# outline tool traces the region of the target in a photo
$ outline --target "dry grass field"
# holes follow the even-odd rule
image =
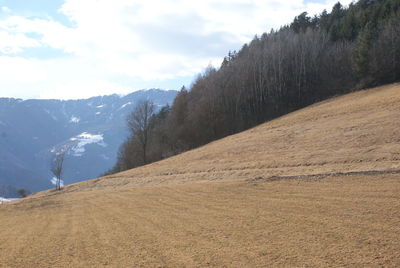
[[[0,206],[0,267],[400,267],[400,174],[378,174],[325,177],[304,177],[297,179],[267,180],[274,176],[293,176],[342,172],[400,170],[400,84],[395,84],[336,98],[314,105],[239,134],[228,137],[187,153],[143,167],[110,176],[68,186],[60,192],[48,191],[35,194],[25,199]]]

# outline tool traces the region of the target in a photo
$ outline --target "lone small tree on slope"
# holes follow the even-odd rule
[[[55,154],[54,152],[51,162],[51,171],[55,177],[56,179],[56,190],[61,190],[61,177],[63,172],[63,168],[65,152],[56,152]]]

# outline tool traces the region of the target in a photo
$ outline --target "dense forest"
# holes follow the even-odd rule
[[[188,89],[183,87],[175,99],[171,107],[164,107],[157,114],[151,103],[142,101],[128,119],[131,135],[121,146],[116,165],[109,173],[125,170],[159,160],[205,144],[209,142],[244,130],[329,97],[368,87],[400,80],[400,0],[361,0],[345,8],[339,3],[335,4],[331,12],[324,11],[320,15],[311,17],[305,12],[295,17],[291,24],[254,38],[249,44],[245,44],[239,51],[229,52],[218,69],[210,66],[192,84]]]

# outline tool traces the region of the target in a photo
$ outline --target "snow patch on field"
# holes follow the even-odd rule
[[[103,135],[104,134],[91,134],[87,132],[84,132],[70,139],[70,141],[75,142],[75,144],[71,147],[70,152],[72,152],[73,157],[74,156],[82,156],[85,151],[85,146],[91,144],[97,144],[103,147],[105,147],[108,145],[104,142]]]

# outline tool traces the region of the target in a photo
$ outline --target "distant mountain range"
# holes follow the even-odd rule
[[[99,176],[114,165],[119,147],[128,135],[125,119],[133,109],[138,101],[145,99],[152,100],[159,108],[171,103],[176,95],[177,91],[169,90],[150,89],[138,91],[125,96],[113,95],[95,97],[79,100],[25,100],[9,98],[0,98],[0,196],[11,197],[16,194],[12,189],[25,188],[34,192],[52,187],[52,176],[49,168],[52,152],[68,147],[65,162],[64,183],[68,184]]]

